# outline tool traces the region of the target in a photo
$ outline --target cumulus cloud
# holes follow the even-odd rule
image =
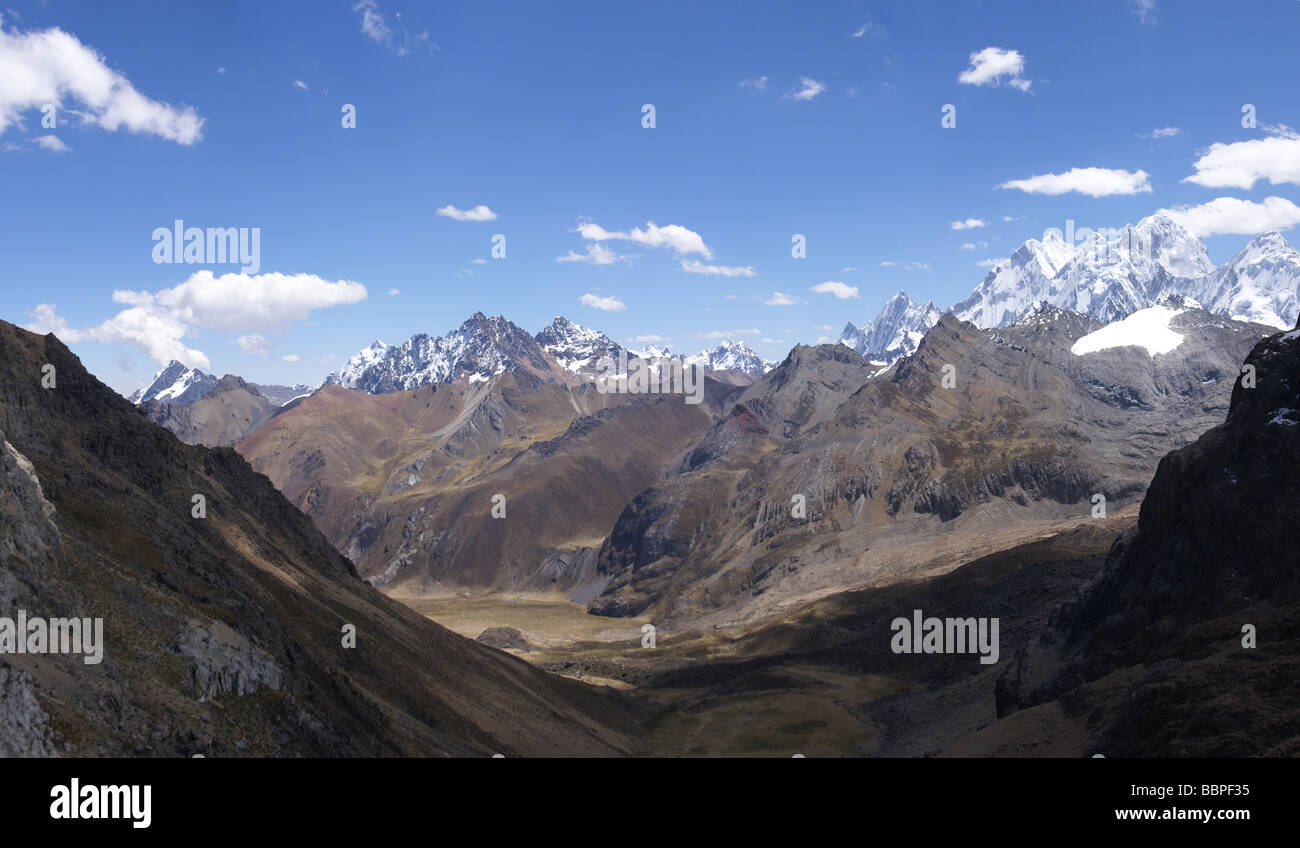
[[[1228,144],[1214,143],[1194,164],[1196,173],[1182,180],[1206,187],[1251,189],[1256,181],[1265,180],[1275,185],[1283,183],[1300,184],[1300,139],[1281,133],[1272,137]],[[1279,127],[1286,130],[1290,127]]]
[[[566,256],[557,257],[556,262],[570,262],[585,263],[595,265],[609,265],[624,260],[631,259],[630,255],[619,254],[599,243],[587,244],[585,254],[579,254],[570,250]]]
[[[1224,196],[1197,206],[1184,206],[1161,210],[1156,214],[1163,214],[1181,224],[1200,238],[1221,234],[1253,235],[1266,232],[1286,230],[1300,223],[1300,207],[1289,200],[1275,196],[1256,202]]]
[[[611,240],[631,241],[644,246],[655,248],[666,247],[683,256],[697,254],[706,259],[713,259],[713,253],[705,244],[699,234],[679,225],[658,226],[652,221],[647,223],[644,229],[639,227],[626,231],[608,231],[593,221],[585,221],[578,223],[577,231],[583,239],[597,242]]]
[[[757,273],[752,266],[730,266],[707,264],[702,263],[698,260],[681,260],[681,269],[688,273],[715,276],[753,278]]]
[[[212,364],[203,352],[187,347],[182,339],[199,335],[203,330],[244,333],[243,344],[238,338],[235,344],[256,346],[254,339],[262,333],[282,333],[293,323],[307,319],[314,309],[355,303],[367,297],[365,286],[349,281],[330,282],[311,274],[271,274],[251,275],[233,273],[216,276],[210,271],[201,269],[179,285],[156,292],[121,290],[113,292],[112,301],[129,307],[95,327],[80,329],[71,327],[56,311],[54,304],[40,304],[33,312],[29,328],[36,332],[54,332],[67,343],[85,340],[131,344],[162,365],[175,358],[190,367],[207,368]]]
[[[239,337],[233,341],[243,352],[264,355],[269,351],[272,345],[270,341],[260,334],[246,334]]]
[[[467,210],[462,210],[450,204],[436,210],[435,214],[441,217],[446,217],[457,221],[474,222],[483,222],[496,220],[499,216],[485,205],[479,205]]]
[[[589,293],[581,296],[580,301],[583,305],[603,311],[624,311],[628,307],[615,297],[602,297]]]
[[[782,306],[797,305],[799,302],[798,298],[775,290],[771,295],[761,295],[757,297],[764,305],[771,306]]]
[[[800,77],[800,87],[789,92],[781,97],[786,100],[810,101],[820,94],[826,91],[825,84],[809,77]]]
[[[979,228],[987,226],[986,222],[980,219],[974,218],[968,218],[963,221],[962,220],[952,221],[950,224],[950,230],[963,230]]]
[[[61,153],[66,152],[71,149],[56,136],[51,134],[34,137],[34,141],[42,148],[48,151]]]
[[[959,74],[958,79],[959,83],[979,86],[993,86],[1006,85],[1025,92],[1029,91],[1033,81],[1023,78],[1025,59],[1020,52],[996,47],[987,47],[982,50],[971,53],[969,57],[970,67]]]
[[[811,291],[821,294],[830,294],[840,299],[847,299],[859,297],[859,288],[855,286],[850,286],[841,282],[835,281],[828,281],[812,286]]]
[[[103,56],[71,35],[57,28],[35,31],[6,30],[0,21],[0,134],[21,121],[24,112],[52,103],[61,115],[66,112],[78,118],[83,126],[97,126],[109,132],[124,129],[133,133],[152,134],[186,146],[201,140],[203,121],[191,107],[176,108],[166,103],[150,99],[135,89],[125,76],[109,67]]]
[[[998,185],[999,189],[1015,189],[1031,194],[1058,195],[1075,192],[1094,197],[1148,193],[1152,191],[1147,172],[1140,170],[1132,172],[1126,170],[1089,167],[1085,168],[1073,168],[1065,173],[1036,175],[1026,179],[1008,181]]]

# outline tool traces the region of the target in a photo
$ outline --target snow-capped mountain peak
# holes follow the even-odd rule
[[[913,353],[926,333],[938,322],[943,313],[931,301],[919,305],[901,290],[889,300],[876,318],[860,328],[848,322],[838,341],[872,361],[890,364],[903,356]]]
[[[1231,259],[1207,278],[1198,296],[1210,312],[1238,320],[1254,321],[1284,329],[1294,327],[1300,307],[1300,252],[1290,246],[1278,232],[1271,232],[1254,238]]]
[[[718,345],[711,349],[702,350],[697,354],[685,357],[686,363],[696,365],[707,370],[718,371],[734,371],[753,376],[760,376],[775,367],[775,363],[763,359],[751,348],[743,342],[727,337]]]
[[[569,373],[592,378],[612,368],[623,348],[602,332],[582,326],[563,316],[558,316],[535,336],[536,342],[560,364]]]
[[[508,371],[525,370],[551,380],[558,378],[554,361],[530,334],[501,316],[489,317],[478,311],[451,332],[436,338],[424,333],[416,334],[400,345],[390,346],[377,342],[349,359],[348,365],[327,377],[325,382],[372,393],[400,391],[436,383],[483,382]]]
[[[218,378],[196,369],[190,369],[180,362],[173,360],[156,374],[150,385],[131,394],[128,399],[138,405],[150,400],[156,400],[162,404],[181,403],[189,403],[199,399],[208,393],[218,383]]]

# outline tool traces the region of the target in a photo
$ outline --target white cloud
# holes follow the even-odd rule
[[[670,338],[661,336],[657,334],[649,334],[645,335],[640,335],[632,337],[631,341],[637,343],[661,343],[670,341]]]
[[[782,96],[782,99],[802,101],[810,101],[820,94],[826,91],[825,84],[809,77],[800,77],[801,87]]]
[[[1009,259],[996,259],[988,258],[975,262],[976,265],[982,268],[991,268],[1009,263]]]
[[[760,92],[766,92],[768,89],[768,78],[766,75],[756,78],[751,78],[743,80],[738,86],[742,88],[751,87]]]
[[[712,339],[728,338],[740,335],[762,335],[762,331],[756,328],[748,329],[722,330],[716,330],[710,331],[701,335],[697,334],[697,338]]]
[[[499,216],[485,205],[479,205],[467,210],[462,210],[450,204],[436,210],[435,214],[441,217],[446,217],[457,221],[474,222],[483,222],[496,220]]]
[[[43,149],[53,152],[66,152],[71,149],[56,136],[51,134],[34,137],[34,141]]]
[[[216,71],[219,74],[225,74],[227,70],[227,68],[223,66],[222,67],[218,67]]]
[[[818,331],[832,331],[836,328],[831,325],[815,325],[810,328]]]
[[[782,306],[797,305],[799,302],[798,298],[775,290],[771,295],[761,295],[757,297],[765,306]]]
[[[1228,197],[1223,197],[1195,206],[1185,206],[1159,210],[1159,214],[1163,214],[1183,225],[1200,238],[1220,234],[1253,235],[1266,232],[1286,230],[1300,223],[1300,207],[1289,200],[1274,196],[1258,202]]]
[[[996,186],[1001,189],[1015,189],[1031,194],[1059,195],[1071,192],[1076,192],[1094,197],[1135,194],[1152,191],[1147,172],[1140,170],[1132,172],[1126,170],[1090,167],[1086,168],[1075,168],[1060,174],[1043,174],[1024,179],[1008,181]]]
[[[361,28],[363,33],[374,42],[400,56],[406,56],[413,46],[427,45],[435,49],[440,49],[429,41],[430,35],[427,29],[416,32],[409,31],[403,23],[401,11],[394,13],[394,17],[401,32],[401,40],[399,44],[395,33],[380,10],[376,0],[360,0],[352,7],[354,11],[361,11]]]
[[[969,250],[984,249],[988,247],[988,241],[980,241],[978,242],[966,242],[961,245],[961,249],[969,251]]]
[[[980,219],[974,218],[969,218],[964,220],[952,221],[950,224],[950,230],[963,230],[979,228],[987,226],[986,222]]]
[[[680,255],[698,254],[707,259],[713,259],[713,253],[705,244],[699,234],[679,225],[658,226],[652,221],[647,223],[645,229],[635,228],[629,231],[609,231],[592,221],[581,221],[576,229],[583,239],[590,241],[621,240],[631,241],[649,247],[666,247],[674,250]]]
[[[581,296],[580,301],[583,305],[603,311],[624,311],[627,307],[615,297],[600,297],[589,293]]]
[[[294,80],[291,85],[296,88],[303,90],[308,90],[308,86],[303,81],[299,80]]]
[[[838,272],[842,274],[847,273],[857,271],[856,267],[851,266],[847,266],[843,268]]]
[[[737,277],[751,278],[757,275],[752,266],[729,266],[704,264],[697,260],[688,260],[682,259],[681,264],[682,270],[688,273],[714,276]]]
[[[1300,132],[1286,124],[1277,124],[1273,125],[1263,125],[1261,128],[1267,133],[1289,139],[1300,139]]]
[[[850,34],[852,38],[861,38],[869,34],[883,36],[885,31],[883,26],[869,21]]]
[[[880,267],[902,267],[908,270],[930,270],[928,263],[924,263],[917,261],[899,262],[886,260],[880,263]]]
[[[232,341],[245,353],[264,355],[271,349],[272,345],[270,341],[260,334],[245,334]]]
[[[301,361],[301,357],[296,354],[287,354],[282,357],[282,361],[289,363],[297,363]]]
[[[362,32],[375,43],[385,46],[392,47],[392,30],[388,25],[384,16],[379,10],[376,0],[360,0],[353,8],[354,12],[360,11],[362,15],[361,21]]]
[[[980,86],[996,86],[1005,84],[1025,92],[1030,91],[1031,81],[1022,77],[1024,70],[1024,57],[1017,50],[1009,50],[996,47],[988,47],[970,54],[970,67],[958,75],[959,83]]]
[[[285,332],[292,323],[306,319],[314,309],[359,302],[367,296],[364,285],[348,281],[329,282],[314,275],[271,273],[251,276],[237,273],[214,276],[210,270],[197,271],[181,284],[158,292],[114,290],[111,300],[129,307],[97,326],[79,330],[69,326],[51,304],[40,304],[33,313],[34,321],[28,328],[38,332],[56,332],[66,343],[87,340],[134,345],[161,365],[175,359],[191,367],[206,368],[211,366],[206,354],[187,347],[181,339],[198,335],[203,330],[246,333]]]
[[[1157,128],[1146,134],[1139,134],[1138,137],[1152,139],[1158,139],[1174,137],[1182,134],[1182,129],[1178,127],[1165,127],[1163,128]]]
[[[586,246],[586,254],[578,254],[571,250],[564,256],[555,258],[557,262],[576,262],[597,265],[609,265],[619,261],[631,259],[630,255],[619,254],[598,243],[591,243]]]
[[[1134,8],[1132,13],[1138,16],[1140,23],[1146,24],[1147,23],[1156,24],[1157,0],[1130,0],[1131,4]]]
[[[476,258],[470,261],[474,264],[479,265],[486,264],[487,260],[484,258]]]
[[[388,292],[388,296],[397,296],[401,294],[400,290],[396,288],[391,288]]]
[[[828,281],[812,286],[811,291],[821,294],[831,294],[840,299],[847,299],[859,297],[859,288],[855,286],[850,286],[841,282],[835,281]]]
[[[125,128],[128,132],[153,134],[186,146],[201,140],[203,121],[191,107],[177,109],[166,103],[149,99],[134,88],[124,75],[108,67],[103,56],[59,28],[25,32],[0,28],[0,135],[12,125],[21,124],[23,112],[53,103],[61,114],[73,114],[85,125],[94,125],[110,132]],[[75,110],[67,106],[67,100],[77,101],[82,108]]]
[[[1206,187],[1251,189],[1257,180],[1267,180],[1274,185],[1284,183],[1300,184],[1300,139],[1280,134],[1272,137],[1228,144],[1214,143],[1194,164],[1196,173],[1182,180]]]

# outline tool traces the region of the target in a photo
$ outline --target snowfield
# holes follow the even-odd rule
[[[1183,336],[1170,328],[1169,324],[1173,317],[1186,311],[1162,306],[1155,306],[1139,310],[1124,318],[1078,339],[1070,349],[1073,354],[1082,355],[1116,347],[1137,346],[1145,348],[1153,357],[1176,349],[1183,342]]]

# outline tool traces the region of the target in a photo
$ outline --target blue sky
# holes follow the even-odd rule
[[[432,3],[85,2],[0,0],[0,176],[5,210],[0,318],[65,335],[93,373],[123,391],[147,380],[177,346],[209,370],[271,383],[315,382],[375,337],[395,344],[416,332],[445,333],[476,311],[504,315],[534,333],[558,313],[629,343],[658,336],[679,351],[695,351],[732,332],[770,359],[871,318],[897,289],[951,307],[984,278],[979,261],[1003,257],[1048,227],[1120,227],[1160,209],[1194,209],[1214,261],[1223,263],[1257,231],[1294,227],[1300,187],[1291,159],[1300,112],[1293,90],[1300,2],[1094,2]],[[179,219],[188,226],[260,228],[260,270],[217,287],[193,274],[240,274],[239,265],[154,263],[153,231]],[[489,208],[494,220],[462,221],[437,210]],[[42,127],[41,105],[56,93],[56,128]],[[1052,180],[997,187],[1049,174],[1071,191],[1041,194]],[[342,105],[356,106],[357,127],[341,127]],[[807,258],[791,257],[793,234],[805,235]],[[505,235],[506,258],[493,260],[491,238]],[[1242,127],[1242,104],[1255,106],[1257,127]],[[956,106],[956,127],[941,127],[944,104]],[[642,105],[655,105],[655,128],[642,127]],[[1213,144],[1228,145],[1216,160],[1199,162]],[[571,254],[610,262],[556,261]],[[1246,204],[1204,207],[1222,197]]]

